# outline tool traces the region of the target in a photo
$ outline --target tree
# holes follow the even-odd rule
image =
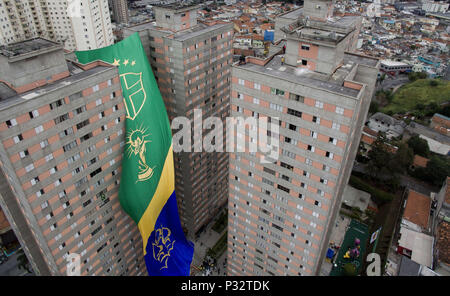
[[[431,116],[436,113],[438,113],[439,109],[439,105],[435,102],[430,102],[425,108],[425,112],[427,116]]]
[[[424,72],[411,72],[408,76],[408,77],[411,82],[415,81],[419,79],[425,79],[427,78],[427,74]]]
[[[357,275],[357,271],[356,266],[352,263],[347,263],[343,266],[344,274],[347,276],[355,276]]]
[[[429,162],[427,163],[426,170],[429,182],[437,186],[442,186],[443,183],[447,177],[448,176],[450,176],[450,160],[444,157],[436,156],[432,156]]]
[[[379,104],[377,102],[373,101],[372,101],[370,105],[369,112],[369,113],[373,114],[378,112],[379,110]]]
[[[429,84],[431,85],[429,86],[435,87],[439,85],[438,81],[434,79],[432,80],[430,80]]]
[[[408,146],[412,148],[414,153],[415,154],[428,158],[430,154],[430,151],[428,143],[426,140],[422,139],[417,135],[413,135],[407,142]]]
[[[448,105],[444,106],[439,112],[436,112],[445,116],[450,117],[450,105]]]
[[[391,170],[386,165],[391,163],[392,154],[387,151],[385,142],[387,140],[384,133],[379,133],[378,137],[372,145],[372,149],[368,153],[369,160],[368,164],[371,169],[371,175],[377,179],[381,176],[386,175],[391,175]]]
[[[389,166],[394,169],[398,172],[404,174],[413,162],[414,157],[414,153],[413,149],[409,147],[406,143],[401,143],[403,144],[400,144],[398,149],[392,160],[392,165]]]

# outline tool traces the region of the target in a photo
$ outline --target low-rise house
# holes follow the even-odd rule
[[[424,168],[426,167],[428,162],[429,162],[429,159],[421,156],[419,155],[414,155],[413,163],[412,165],[412,169],[414,169],[420,167]]]
[[[252,46],[252,35],[239,35],[234,37],[234,42],[237,43],[242,46]]]
[[[431,120],[430,127],[442,134],[448,136],[450,136],[450,118],[440,114],[436,113],[437,114],[434,114]]]
[[[435,268],[434,270],[438,273],[442,275],[450,276],[450,222],[443,220],[438,224],[437,229],[436,235],[435,256]]]
[[[412,230],[419,232],[431,232],[430,225],[431,198],[428,196],[410,189],[409,189],[407,198],[401,222],[402,226],[406,227]]]
[[[255,48],[264,48],[264,37],[260,35],[253,34],[252,37],[252,47]]]
[[[398,253],[405,256],[409,258],[413,261],[419,264],[427,267],[432,268],[433,264],[433,250],[434,238],[431,236],[421,232],[415,231],[401,225],[400,230],[400,237],[398,241],[397,252]]]
[[[403,134],[406,124],[402,121],[396,119],[390,116],[380,112],[378,112],[373,115],[370,118],[367,125],[371,129],[378,132],[384,132],[389,140],[394,137],[398,137]]]
[[[406,127],[406,131],[411,135],[419,135],[419,137],[427,141],[431,152],[443,155],[450,155],[450,136],[445,135],[441,133],[430,127],[424,126],[415,122],[411,122],[409,126]]]

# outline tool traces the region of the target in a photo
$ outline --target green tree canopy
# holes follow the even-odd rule
[[[408,146],[412,148],[415,155],[416,154],[428,158],[430,154],[430,151],[429,146],[427,141],[421,138],[417,135],[413,135],[408,141]]]
[[[413,149],[409,147],[406,143],[401,143],[403,144],[400,144],[398,149],[392,160],[392,164],[393,165],[389,166],[400,173],[405,173],[410,165],[413,163],[414,155]]]
[[[356,276],[357,274],[357,270],[355,265],[351,263],[347,263],[343,266],[344,274],[347,276]]]
[[[433,156],[427,164],[426,171],[427,171],[428,179],[431,183],[437,186],[442,186],[443,183],[447,177],[448,176],[450,176],[450,161],[448,158],[437,156]]]

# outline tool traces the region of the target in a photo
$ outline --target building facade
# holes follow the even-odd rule
[[[109,9],[107,0],[84,0],[70,1],[66,0],[62,1],[58,0],[26,0],[22,1],[0,0],[0,45],[8,44],[31,38],[42,37],[64,44],[64,48],[71,51],[76,50],[86,50],[104,47],[114,43]]]
[[[208,152],[194,143],[202,136],[194,133],[194,110],[199,108],[198,119],[214,116],[224,120],[229,114],[233,29],[232,24],[219,21],[211,22],[197,22],[197,6],[164,5],[154,7],[155,22],[143,24],[125,29],[125,37],[138,31],[142,41],[157,81],[171,121],[178,116],[186,117],[191,121],[192,152],[175,153],[176,192],[182,225],[189,235],[193,235],[209,222],[226,203],[228,195],[228,154],[224,152]],[[206,135],[211,128],[203,126],[203,134]],[[225,131],[224,129],[222,142],[225,143]],[[174,136],[178,130],[173,129]]]
[[[41,38],[37,38],[3,47],[0,51],[0,182],[0,205],[25,251],[33,268],[38,275],[65,275],[67,270],[67,259],[70,254],[80,254],[81,275],[135,275],[146,274],[142,251],[142,241],[137,227],[130,217],[122,210],[118,198],[122,154],[124,143],[124,131],[125,113],[118,70],[111,65],[100,62],[82,65],[66,56],[60,44]]]
[[[128,11],[128,7],[127,0],[109,0],[110,8],[112,9],[114,21],[115,22],[119,24],[124,24],[128,23],[129,18]]]
[[[377,59],[350,53],[355,47],[361,20],[353,16],[330,18],[333,13],[327,1],[305,1],[305,8],[302,15],[291,11],[291,15],[300,15],[296,21],[278,30],[285,35],[286,49],[265,59],[247,57],[245,63],[236,63],[232,67],[231,117],[265,117],[272,122],[279,121],[279,157],[272,163],[260,163],[260,153],[241,152],[230,155],[230,177],[228,251],[228,275],[318,275],[329,243],[329,237],[342,201],[342,195],[349,178],[373,92],[379,67]],[[309,19],[302,16],[308,11],[317,8],[315,12]],[[255,140],[250,138],[247,130],[244,136],[249,144]],[[268,136],[274,131],[267,131]]]

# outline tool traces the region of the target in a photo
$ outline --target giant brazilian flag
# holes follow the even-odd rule
[[[79,61],[84,64],[99,60],[118,66],[121,82],[126,112],[126,130],[119,195],[120,202],[123,208],[137,224],[142,236],[145,260],[149,275],[189,275],[193,252],[193,244],[186,239],[180,224],[174,187],[174,171],[171,128],[162,98],[139,37],[138,32],[126,39],[111,46],[95,50],[75,52]]]

